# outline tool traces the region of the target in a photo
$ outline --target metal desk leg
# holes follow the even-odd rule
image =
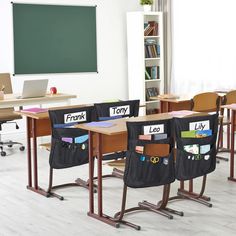
[[[89,193],[90,209],[88,213],[88,215],[96,219],[115,227],[117,228],[121,225],[117,222],[117,220],[110,216],[106,215],[103,213],[102,190],[102,136],[101,134],[97,134],[97,145],[96,143],[97,151],[97,160],[98,158],[97,168],[98,182],[97,187],[98,207],[98,211],[96,214],[94,211],[94,198],[93,185],[93,174],[94,160],[93,153],[92,136],[93,132],[89,131],[89,182],[90,189]]]
[[[234,178],[234,147],[235,147],[234,143],[235,137],[234,139],[235,132],[234,134],[235,130],[235,120],[236,114],[235,116],[236,111],[234,110],[232,110],[231,113],[231,144],[230,161],[230,177],[228,177],[228,180],[235,181],[236,183],[236,178]]]
[[[30,140],[31,135],[30,120],[30,119],[28,116],[26,119],[27,136],[27,154],[28,170],[28,183],[27,188],[31,188],[32,186],[32,171],[31,154],[31,138]]]
[[[88,215],[94,214],[94,188],[93,184],[94,170],[94,165],[93,148],[93,132],[89,131],[88,134],[89,132],[89,210]]]
[[[37,155],[37,128],[36,119],[31,119],[32,130],[30,127],[30,125],[28,125],[30,118],[27,123],[27,133],[29,136],[29,140],[30,138],[30,134],[32,135],[33,145],[33,161],[34,159],[33,168],[34,186],[32,186],[32,174],[31,155],[31,149],[28,150],[28,169],[29,179],[30,185],[29,183],[28,189],[42,195],[46,197],[48,197],[51,195],[48,193],[43,189],[38,186],[38,174]],[[27,139],[28,143],[28,148],[30,148],[30,140],[28,141]]]

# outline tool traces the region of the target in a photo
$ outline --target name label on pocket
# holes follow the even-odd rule
[[[130,113],[130,106],[128,105],[123,106],[111,107],[109,110],[110,114],[110,118],[111,117],[119,115],[129,115]]]
[[[209,120],[207,120],[203,121],[193,122],[189,123],[189,130],[209,130],[210,128],[210,124]]]
[[[81,122],[86,121],[86,111],[83,111],[79,112],[72,113],[66,114],[64,114],[64,122],[65,124],[75,122]]]
[[[164,133],[164,124],[159,124],[157,125],[152,125],[144,126],[143,129],[144,135],[151,134],[157,134]]]

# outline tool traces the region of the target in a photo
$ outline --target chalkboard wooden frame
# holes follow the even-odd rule
[[[58,5],[30,4],[20,3],[12,3],[13,9],[13,32],[14,54],[14,74],[37,74],[60,73],[95,72],[97,72],[97,51],[96,28],[96,6]]]

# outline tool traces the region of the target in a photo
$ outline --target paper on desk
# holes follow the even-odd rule
[[[87,126],[96,127],[110,127],[116,125],[114,123],[108,122],[103,122],[99,121],[101,122],[91,122],[86,124]]]
[[[33,113],[34,114],[47,112],[49,110],[46,108],[32,107],[34,108],[30,108],[21,110],[21,112]]]
[[[178,117],[179,118],[189,115],[196,113],[195,111],[183,110],[181,110],[177,111],[173,111],[168,113],[174,117]]]
[[[232,110],[236,109],[236,103],[232,103],[234,104],[227,105],[228,110],[229,109],[234,109]]]

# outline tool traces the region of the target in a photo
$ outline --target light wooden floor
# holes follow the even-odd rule
[[[56,236],[91,235],[95,236],[114,235],[149,235],[160,235],[167,236],[178,235],[185,236],[194,235],[213,236],[222,235],[227,236],[236,234],[236,183],[227,181],[229,170],[229,163],[222,161],[217,166],[216,171],[208,176],[206,194],[212,198],[213,209],[188,200],[183,200],[174,202],[168,205],[175,209],[184,211],[185,217],[174,216],[174,220],[170,220],[159,215],[149,212],[143,212],[127,215],[126,219],[142,226],[141,231],[137,231],[125,226],[117,229],[93,219],[87,216],[88,204],[88,191],[82,188],[76,187],[59,190],[57,191],[64,196],[66,200],[60,201],[54,198],[45,198],[26,189],[27,176],[26,171],[27,166],[26,159],[26,152],[23,153],[17,150],[5,157],[0,157],[0,194],[1,198],[0,207],[0,236],[16,236],[20,235],[25,236]],[[120,209],[121,196],[123,183],[120,179],[112,179],[104,180],[104,199],[105,213],[112,214]],[[138,189],[130,189],[128,192],[128,206],[136,206],[137,202],[145,199],[155,203],[160,199],[162,190],[161,186],[156,188]],[[61,183],[64,181],[73,181],[77,176],[87,179],[88,175],[88,165],[72,168],[65,170],[59,170],[55,172],[55,183]],[[48,179],[48,153],[43,150],[39,150],[39,180],[40,186],[46,188]],[[177,180],[172,186],[171,195],[175,194],[178,187]],[[110,173],[110,167],[104,166],[105,173]],[[199,181],[195,181],[198,188],[199,186]]]

